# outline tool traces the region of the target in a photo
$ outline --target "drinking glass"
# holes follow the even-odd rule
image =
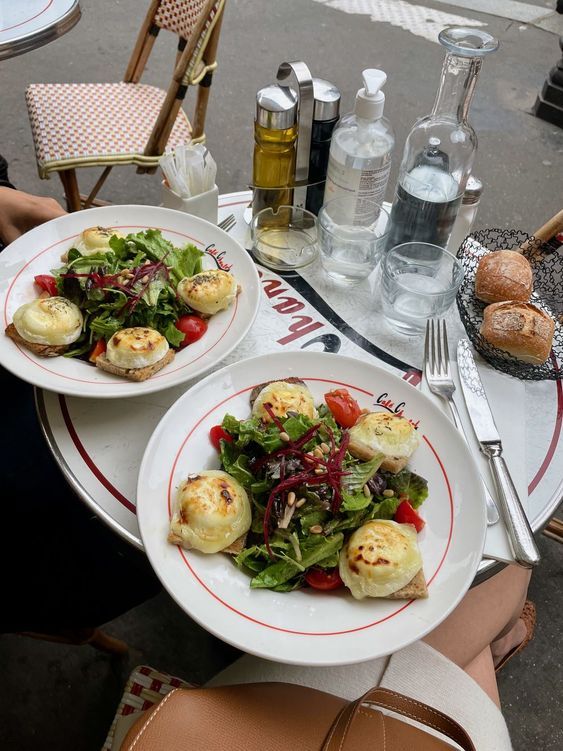
[[[382,281],[381,291],[384,316],[391,327],[403,334],[414,335],[422,332],[428,318],[442,316],[452,304],[464,275],[462,266],[455,256],[440,246],[419,242],[409,242],[397,246],[384,254],[381,265]]]
[[[348,285],[359,283],[373,271],[379,261],[385,244],[389,215],[379,204],[367,199],[352,197],[339,197],[330,201],[321,208],[318,215],[319,242],[321,263],[328,276],[335,280]]]
[[[301,208],[290,206],[281,206],[276,210],[266,208],[257,213],[251,220],[251,235],[253,252],[258,262],[272,269],[279,270],[289,270],[303,267],[311,263],[317,256],[317,219],[315,215]]]

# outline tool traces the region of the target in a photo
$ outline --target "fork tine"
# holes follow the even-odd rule
[[[440,333],[440,319],[436,319],[436,330],[435,334],[437,345],[437,358],[438,360],[437,365],[437,369],[440,374],[444,373],[443,372],[443,360],[442,343]]]
[[[443,342],[444,364],[444,371],[446,375],[450,372],[449,360],[449,353],[448,344],[446,323],[444,319],[442,319],[442,338]]]
[[[426,327],[425,339],[424,344],[424,357],[423,362],[424,366],[425,374],[430,370],[429,353],[430,345],[429,341],[430,337],[430,320],[427,320]]]

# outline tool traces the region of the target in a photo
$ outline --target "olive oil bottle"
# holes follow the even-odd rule
[[[276,211],[281,205],[292,205],[295,168],[297,129],[297,96],[291,88],[272,84],[258,91],[256,101],[256,112],[254,132],[255,140],[253,163],[253,198],[252,207],[254,216],[263,209],[269,207]]]

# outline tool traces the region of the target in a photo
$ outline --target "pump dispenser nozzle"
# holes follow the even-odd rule
[[[382,70],[376,69],[365,69],[362,74],[364,87],[358,90],[356,97],[355,112],[357,116],[369,120],[376,120],[382,117],[384,108],[385,96],[381,89],[386,82],[387,78],[386,74]]]

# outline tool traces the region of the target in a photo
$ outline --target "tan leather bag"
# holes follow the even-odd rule
[[[387,689],[374,688],[355,701],[351,702],[317,690],[283,683],[262,683],[223,687],[172,691],[157,705],[145,713],[130,729],[121,747],[121,751],[237,751],[379,751],[451,751],[451,744],[410,723],[383,713],[378,708],[391,711],[429,727],[457,743],[465,751],[476,751],[466,732],[452,719],[429,706]]]

